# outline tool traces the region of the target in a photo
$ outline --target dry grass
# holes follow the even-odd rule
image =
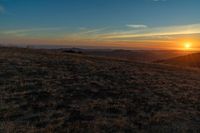
[[[200,132],[200,71],[156,64],[139,63],[80,55],[63,53],[45,50],[39,50],[7,48],[0,48],[0,103],[0,132],[80,132],[171,132]]]

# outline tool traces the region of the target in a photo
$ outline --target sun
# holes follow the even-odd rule
[[[192,47],[192,43],[190,42],[185,42],[184,44],[184,48],[188,50],[189,49]]]

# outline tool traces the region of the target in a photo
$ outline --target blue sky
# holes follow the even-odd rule
[[[0,0],[0,43],[27,44],[37,44],[78,45],[84,46],[84,45],[120,47],[130,47],[145,48],[166,47],[170,48],[177,47],[177,43],[185,39],[198,41],[200,30],[200,19],[199,15],[200,11],[200,0]]]

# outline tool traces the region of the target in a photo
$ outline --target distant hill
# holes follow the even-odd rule
[[[191,54],[184,56],[177,57],[175,58],[170,58],[172,59],[157,61],[160,63],[175,65],[181,66],[184,67],[196,67],[200,68],[200,53],[193,53],[195,54]]]
[[[125,50],[121,49],[117,50],[103,49],[104,50],[94,49],[84,49],[72,48],[70,49],[62,49],[63,52],[70,53],[81,53],[86,55],[99,56],[107,57],[112,58],[124,59],[132,61],[145,62],[153,62],[159,60],[163,60],[172,58],[180,56],[182,56],[193,53],[192,51],[188,53],[188,52],[181,51],[175,50]]]

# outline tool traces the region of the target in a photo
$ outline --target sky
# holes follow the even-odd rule
[[[84,47],[105,48],[116,48],[139,49],[179,49],[183,48],[184,43],[189,42],[192,44],[194,49],[199,49],[200,45],[197,44],[200,42],[200,19],[199,15],[200,11],[200,0],[0,0],[0,44],[7,45],[36,45],[41,46],[45,45],[52,46]]]

